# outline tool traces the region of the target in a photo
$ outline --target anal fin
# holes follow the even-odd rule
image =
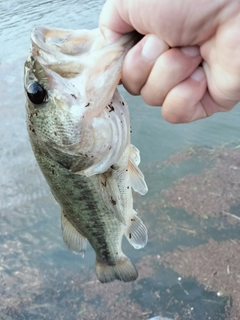
[[[67,218],[64,212],[62,211],[61,221],[62,225],[62,228],[63,240],[68,249],[75,253],[79,253],[83,258],[85,253],[87,243],[87,239],[77,231]]]
[[[146,227],[142,221],[137,215],[136,211],[134,209],[133,211],[133,215],[131,218],[130,224],[125,233],[125,235],[130,244],[136,249],[140,249],[144,247],[146,244],[148,240],[147,228]]]

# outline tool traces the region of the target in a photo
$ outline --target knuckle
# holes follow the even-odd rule
[[[146,90],[141,90],[141,95],[143,99],[148,105],[153,106],[161,106],[163,102],[163,98],[162,100],[158,95],[156,95],[153,93],[149,92]]]

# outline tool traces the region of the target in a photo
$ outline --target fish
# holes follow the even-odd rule
[[[136,34],[126,34],[113,44],[107,44],[99,30],[72,30],[54,29],[38,26],[32,30],[30,54],[25,63],[24,74],[24,86],[26,98],[26,120],[29,137],[34,155],[55,199],[61,207],[61,221],[63,240],[69,250],[84,256],[88,241],[96,253],[95,268],[97,277],[102,284],[117,280],[128,282],[136,280],[138,276],[137,268],[122,251],[122,239],[124,235],[132,246],[137,249],[143,248],[149,240],[146,227],[133,207],[133,190],[143,196],[148,190],[143,174],[139,168],[140,152],[130,141],[130,123],[128,106],[118,91],[124,57],[137,40]]]

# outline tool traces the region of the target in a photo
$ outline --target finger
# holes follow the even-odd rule
[[[227,111],[231,109],[236,103],[240,101],[240,89],[239,91],[240,85],[240,65],[238,62],[239,59],[227,59],[229,60],[228,67],[233,61],[233,65],[232,70],[228,70],[223,64],[213,62],[210,67],[207,62],[204,62],[203,65],[207,79],[208,85],[208,89],[210,93],[212,99],[221,109],[221,111]]]
[[[140,94],[141,89],[147,80],[154,64],[159,56],[168,49],[168,45],[162,40],[157,37],[158,36],[148,34],[150,35],[145,36],[142,40],[129,51],[125,58],[123,66],[122,78],[121,79],[124,86],[131,94],[136,95]]]
[[[201,58],[199,49],[197,46],[193,46],[193,47],[173,48],[160,55],[155,63],[147,80],[141,90],[141,94],[146,103],[153,106],[160,106],[163,102],[168,93],[171,89],[175,87],[184,80],[188,78],[198,66],[202,58]]]
[[[201,49],[201,53],[204,60],[203,66],[207,78],[209,91],[214,101],[224,109],[228,110],[232,108],[240,99],[240,61],[239,57],[240,43],[239,22],[240,15],[238,10],[238,16],[234,17],[225,21],[221,26],[215,37],[211,38],[202,45]]]
[[[123,6],[118,6],[112,1],[106,1],[101,12],[99,20],[99,27],[101,32],[109,44],[110,43],[114,42],[117,40],[124,34],[130,32],[134,30],[134,28],[127,17],[126,10],[125,12]]]
[[[106,39],[110,41],[115,41],[123,34],[133,30],[133,28],[140,33],[145,35],[150,33],[155,34],[160,38],[167,42],[170,46],[174,47],[178,46],[195,45],[212,36],[213,28],[217,27],[219,12],[226,9],[223,15],[226,19],[231,16],[234,12],[238,12],[238,2],[236,1],[229,5],[229,1],[214,1],[206,6],[206,0],[194,1],[185,0],[172,2],[168,0],[120,0],[107,0],[100,15],[99,26]],[[199,25],[204,31],[199,33]]]
[[[168,94],[162,106],[162,115],[164,119],[171,123],[186,123],[207,117],[206,107],[201,100],[205,96],[207,86],[206,77],[203,69],[200,66],[191,76],[172,89]]]

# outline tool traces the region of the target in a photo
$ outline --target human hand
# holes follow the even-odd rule
[[[217,112],[231,110],[240,100],[240,2],[236,0],[225,0],[219,1],[199,0],[195,1],[189,0],[174,1],[164,0],[107,0],[104,6],[100,17],[99,26],[107,41],[112,42],[118,39],[123,34],[135,30],[146,36],[127,53],[123,66],[122,83],[131,94],[138,95],[140,94],[147,104],[155,106],[162,106],[162,116],[171,123],[184,123],[207,117]],[[198,66],[202,62],[202,67]]]

